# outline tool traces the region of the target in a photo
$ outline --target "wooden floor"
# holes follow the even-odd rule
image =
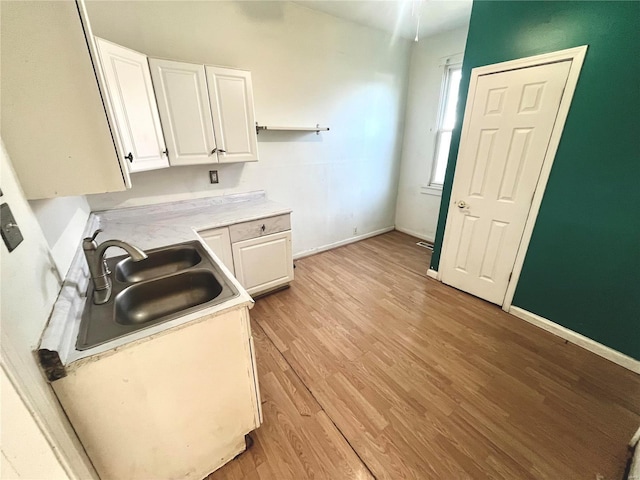
[[[425,277],[429,251],[415,245],[416,238],[393,232],[297,261],[293,287],[258,300],[252,314],[265,424],[253,434],[255,446],[207,479],[465,479],[559,479],[621,480],[625,466],[627,443],[640,424],[640,376],[503,312],[500,308]]]

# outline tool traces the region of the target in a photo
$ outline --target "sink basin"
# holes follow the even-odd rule
[[[199,241],[193,241],[146,251],[148,258],[139,262],[133,262],[126,256],[107,259],[112,287],[112,293],[108,303],[97,305],[92,302],[93,286],[87,293],[87,301],[83,312],[76,346],[78,350],[84,350],[132,333],[224,302],[240,294]]]
[[[133,285],[120,292],[115,299],[115,322],[125,325],[143,324],[208,302],[219,296],[223,288],[213,274],[206,270],[193,270],[172,275],[152,281]]]
[[[192,246],[174,246],[148,253],[148,258],[141,261],[135,262],[129,257],[117,263],[115,270],[115,276],[118,281],[134,283],[166,275],[187,269],[196,265],[201,262],[201,257],[197,250]]]

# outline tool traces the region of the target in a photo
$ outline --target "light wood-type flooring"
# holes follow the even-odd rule
[[[627,454],[626,444],[640,424],[640,376],[508,314],[496,306],[425,277],[430,252],[415,245],[416,238],[393,232],[296,261],[296,279],[290,289],[259,299],[251,312],[265,422],[253,435],[255,445],[207,479],[296,479],[549,479],[622,480]]]

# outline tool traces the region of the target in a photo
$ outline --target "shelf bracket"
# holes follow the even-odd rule
[[[316,124],[315,127],[310,127],[276,126],[272,126],[260,125],[256,121],[256,134],[259,134],[261,130],[284,131],[289,131],[293,132],[297,131],[302,132],[313,132],[315,131],[318,136],[321,131],[328,131],[331,129],[328,127],[321,127],[320,124]]]

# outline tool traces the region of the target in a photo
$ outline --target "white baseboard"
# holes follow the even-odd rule
[[[356,236],[343,240],[322,246],[300,252],[293,255],[293,259],[296,260],[312,255],[329,250],[352,243],[392,231],[396,228],[394,226],[390,226],[364,234]]]
[[[429,268],[427,272],[427,276],[434,279],[439,280],[438,277],[438,272],[430,268]]]
[[[566,340],[613,362],[640,375],[640,361],[626,355],[589,338],[535,314],[515,306],[509,307],[509,313],[558,336]]]
[[[435,240],[433,237],[430,237],[418,232],[396,225],[394,229],[399,231],[426,241],[433,244]]]
[[[640,440],[640,426],[633,436],[629,443],[629,447],[632,448],[634,448],[639,444]]]

